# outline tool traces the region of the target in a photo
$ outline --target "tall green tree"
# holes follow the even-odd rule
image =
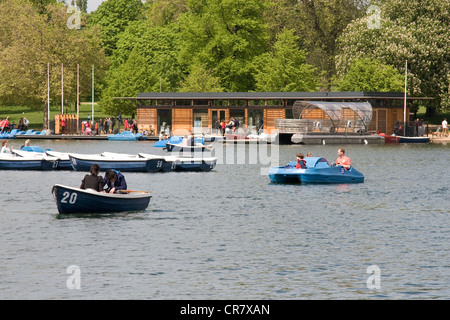
[[[270,0],[270,9],[265,11],[265,18],[270,28],[272,37],[272,42],[276,41],[275,36],[285,28],[294,30],[302,46],[308,53],[307,58],[307,62],[321,71],[321,90],[330,90],[333,77],[336,71],[334,59],[336,52],[336,40],[349,23],[364,14],[368,1],[364,0]]]
[[[336,83],[338,90],[343,91],[361,91],[384,92],[399,92],[404,91],[404,77],[398,70],[391,66],[383,64],[376,60],[369,58],[359,58],[350,67],[348,72],[340,79],[338,79]]]
[[[339,50],[336,59],[337,73],[339,77],[348,72],[351,65],[360,57],[370,57],[378,60],[384,64],[393,66],[403,74],[405,70],[405,61],[408,60],[408,93],[413,96],[427,96],[436,98],[426,106],[428,115],[432,115],[440,106],[448,108],[450,69],[450,29],[447,24],[450,19],[450,1],[416,0],[392,0],[379,2],[379,24],[372,25],[372,12],[362,18],[356,20],[348,26],[338,41]]]
[[[142,16],[143,4],[141,0],[106,0],[100,4],[96,11],[92,12],[89,21],[90,24],[97,25],[101,27],[103,45],[108,56],[111,56],[113,52],[116,48],[116,44],[121,34],[132,21],[139,20]]]
[[[223,92],[224,90],[220,83],[220,79],[212,74],[211,70],[207,70],[204,66],[200,65],[192,65],[187,77],[182,81],[181,86],[179,90],[181,92]]]
[[[75,101],[76,93],[76,80],[77,64],[81,65],[80,84],[81,92],[87,94],[91,89],[90,81],[91,77],[90,69],[92,65],[96,66],[98,78],[101,78],[102,72],[106,67],[106,59],[100,45],[99,30],[84,28],[80,30],[67,28],[67,21],[70,15],[63,4],[48,5],[45,9],[47,13],[45,16],[38,13],[37,9],[25,0],[3,0],[0,4],[0,30],[0,103],[10,103],[26,105],[32,107],[37,110],[41,108],[46,112],[47,92],[47,67],[50,63],[50,87],[51,101],[61,101],[61,65],[64,64],[64,100],[68,102]]]
[[[243,91],[254,90],[255,82],[253,75],[252,62],[254,58],[265,52],[268,48],[268,35],[266,25],[262,15],[265,7],[263,0],[188,0],[187,4],[189,11],[178,19],[180,25],[183,42],[181,54],[181,62],[187,65],[193,64],[204,65],[207,70],[212,70],[213,76],[220,78],[222,87],[227,91]]]
[[[135,109],[135,105],[124,100],[114,99],[116,97],[125,97],[136,96],[141,92],[176,91],[181,80],[182,71],[177,59],[180,48],[180,40],[177,31],[170,28],[152,27],[145,21],[135,21],[122,34],[117,44],[117,48],[111,58],[113,62],[106,78],[106,86],[103,92],[100,104],[104,111],[111,114],[122,113],[132,113]]]
[[[313,91],[317,89],[318,83],[314,67],[306,63],[306,52],[298,46],[299,37],[294,35],[294,30],[289,30],[285,29],[281,33],[277,35],[277,40],[273,47],[273,51],[263,54],[258,59],[256,76],[256,91],[279,91],[283,92],[304,91]]]

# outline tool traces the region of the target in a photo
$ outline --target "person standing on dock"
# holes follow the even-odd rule
[[[446,137],[447,136],[448,124],[446,118],[444,118],[442,122],[442,137]]]
[[[351,166],[351,160],[349,157],[345,156],[345,149],[343,148],[339,148],[338,151],[338,158],[337,158],[335,163],[337,166],[341,166],[345,168],[347,170],[349,170]]]

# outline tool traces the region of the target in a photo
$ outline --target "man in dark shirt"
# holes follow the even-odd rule
[[[124,176],[119,171],[112,169],[110,169],[106,171],[104,180],[103,180],[105,187],[106,185],[106,190],[104,190],[108,193],[115,193],[119,190],[127,190],[127,184]]]

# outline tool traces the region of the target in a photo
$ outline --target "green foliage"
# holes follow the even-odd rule
[[[106,0],[100,4],[96,11],[92,13],[89,19],[89,23],[100,26],[102,39],[105,51],[108,56],[111,56],[116,47],[116,44],[121,34],[132,21],[139,20],[142,16],[143,5],[141,0]]]
[[[102,94],[101,107],[107,112],[111,114],[115,114],[119,111],[123,113],[131,113],[130,110],[135,109],[135,105],[126,101],[114,99],[114,97],[135,97],[141,92],[177,91],[178,85],[181,79],[181,68],[177,61],[177,56],[180,49],[180,43],[178,34],[175,30],[168,28],[154,27],[150,27],[147,22],[134,22],[126,29],[118,43],[118,47],[112,58],[113,64],[108,72],[106,79],[106,87]]]
[[[356,20],[348,26],[338,41],[339,53],[336,57],[337,74],[339,78],[348,71],[349,67],[360,57],[370,57],[378,60],[385,64],[394,66],[399,72],[404,73],[405,60],[408,60],[408,91],[411,96],[427,96],[436,98],[428,105],[434,108],[443,107],[449,107],[450,53],[450,29],[447,24],[450,19],[450,1],[416,0],[391,0],[382,2],[380,6],[381,17],[380,28],[368,28],[369,17],[364,17]]]
[[[4,21],[0,28],[0,101],[4,103],[24,104],[39,108],[47,101],[47,64],[50,63],[50,85],[51,99],[61,100],[61,65],[64,64],[64,99],[74,101],[76,94],[76,80],[77,64],[81,65],[80,84],[82,93],[86,94],[91,88],[91,66],[95,64],[100,78],[106,66],[106,61],[100,45],[99,33],[95,28],[71,29],[67,28],[67,21],[70,15],[66,12],[66,8],[59,4],[46,6],[47,16],[40,15],[28,2],[21,0],[6,0],[0,4],[0,20]]]
[[[254,58],[265,52],[268,48],[268,35],[266,26],[262,17],[264,9],[264,1],[260,0],[211,0],[207,2],[203,0],[191,0],[187,2],[189,11],[179,18],[183,43],[180,59],[185,65],[194,64],[204,65],[206,69],[212,70],[214,76],[221,79],[221,86],[227,91],[246,91],[254,89],[255,83],[253,76],[252,62]]]
[[[283,92],[304,91],[315,91],[318,84],[316,79],[315,68],[310,65],[306,64],[306,52],[298,47],[298,43],[299,37],[295,36],[293,30],[284,30],[277,36],[277,40],[274,45],[272,52],[266,53],[260,56],[257,63],[257,71],[255,76],[256,82],[256,87],[257,91],[279,91]]]
[[[211,70],[207,70],[204,66],[200,65],[192,65],[189,73],[185,80],[183,81],[179,90],[181,92],[222,92],[225,90],[221,87],[219,78],[212,75]]]
[[[339,91],[361,91],[384,92],[399,92],[404,91],[404,77],[392,66],[382,64],[378,61],[370,58],[358,58],[350,67],[348,72],[340,79],[336,83],[337,87]]]

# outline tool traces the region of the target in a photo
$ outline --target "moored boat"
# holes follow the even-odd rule
[[[0,154],[0,170],[52,170],[54,163],[53,161],[46,159],[42,157],[37,157],[32,155],[26,156],[20,156],[13,154]]]
[[[176,170],[179,171],[210,171],[216,166],[217,162],[217,158],[211,157],[208,158],[204,157],[177,157],[178,162],[177,165]]]
[[[278,167],[273,167],[269,169],[269,177],[272,183],[291,183],[314,184],[336,184],[359,183],[364,183],[364,175],[353,167],[353,166],[348,170],[340,166],[330,166],[325,158],[318,157],[307,157],[305,158],[307,169],[296,169],[296,162],[291,162],[284,166]]]
[[[212,151],[213,147],[210,145],[207,146],[202,144],[197,144],[193,146],[183,145],[182,143],[178,144],[173,144],[169,142],[167,143],[166,144],[166,150],[169,152],[193,153],[198,153],[208,151]]]
[[[135,133],[128,131],[124,131],[119,133],[110,135],[107,136],[108,140],[119,141],[139,141],[146,140],[146,136],[145,136],[141,133]]]
[[[58,211],[61,214],[86,213],[112,213],[123,212],[140,211],[144,210],[148,207],[151,197],[150,192],[134,191],[125,194],[115,193],[113,194],[100,192],[90,189],[80,189],[57,184],[52,187],[52,192],[54,195]]]
[[[92,164],[97,163],[103,172],[109,169],[115,169],[124,172],[156,172],[162,169],[163,162],[162,158],[147,159],[136,156],[132,158],[126,155],[122,156],[111,156],[91,154],[69,154],[69,156],[73,169],[79,171],[89,171]]]

